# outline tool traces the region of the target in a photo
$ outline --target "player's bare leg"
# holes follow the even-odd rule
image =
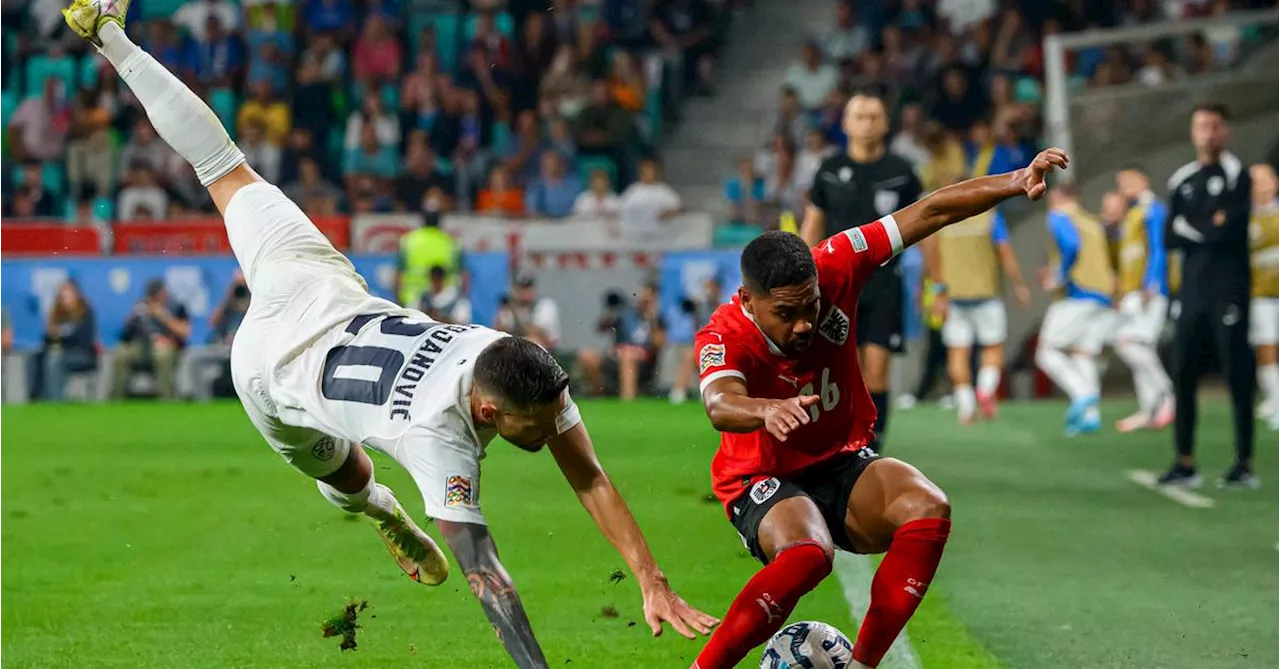
[[[818,585],[831,572],[833,543],[821,513],[812,500],[804,496],[795,496],[777,503],[767,513],[759,525],[758,539],[769,563],[749,580],[735,600],[693,665],[695,669],[725,669],[733,667],[754,648],[766,641],[781,628],[799,599]]]
[[[853,652],[854,660],[867,667],[877,666],[919,605],[935,575],[951,528],[951,507],[944,493],[915,467],[893,458],[880,458],[866,467],[851,491],[846,514],[846,530],[853,546],[861,553],[887,552],[873,577],[870,606],[860,628]]]
[[[1113,347],[1118,356],[1131,370],[1139,407],[1137,412],[1117,422],[1116,427],[1119,432],[1125,433],[1147,428],[1160,429],[1172,423],[1174,412],[1171,381],[1164,369],[1153,346],[1144,342],[1132,339],[1120,339]]]
[[[888,398],[890,365],[892,353],[888,348],[874,344],[865,344],[859,348],[860,365],[868,391],[877,410],[877,415],[874,426],[875,439],[872,445],[879,451],[883,449],[887,426],[889,405]]]
[[[129,0],[77,0],[63,13],[69,28],[96,46],[119,73],[147,113],[158,134],[193,167],[198,178],[209,191],[220,211],[225,211],[233,196],[245,186],[264,181],[247,166],[243,152],[234,144],[211,109],[167,69],[128,38],[123,30]],[[440,583],[448,574],[447,562],[436,543],[411,521],[390,491],[374,481],[371,462],[358,446],[353,447],[342,467],[319,484],[326,497],[343,509],[372,516],[379,533],[401,566],[411,576],[426,583]]]
[[[1002,343],[983,347],[980,352],[978,377],[976,384],[976,396],[979,410],[985,419],[990,420],[995,419],[997,411],[999,388],[1004,361],[1003,348]]]
[[[954,389],[953,394],[955,400],[958,419],[959,423],[964,426],[972,425],[974,421],[977,407],[977,400],[972,381],[971,366],[971,346],[954,346],[947,349],[947,370]]]

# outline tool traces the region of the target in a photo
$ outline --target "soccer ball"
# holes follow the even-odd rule
[[[761,659],[760,669],[843,669],[853,666],[851,642],[842,632],[825,623],[813,621],[792,623],[781,630],[771,639]]]

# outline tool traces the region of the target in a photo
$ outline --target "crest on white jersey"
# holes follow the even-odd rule
[[[847,341],[850,330],[850,322],[846,314],[839,307],[833,306],[827,316],[819,326],[819,333],[834,344],[842,345]]]
[[[877,190],[874,194],[874,204],[879,215],[883,216],[893,212],[899,207],[899,192],[891,190]]]

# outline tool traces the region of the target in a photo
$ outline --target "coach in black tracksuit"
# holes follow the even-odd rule
[[[911,164],[898,156],[888,153],[885,140],[889,128],[885,102],[873,94],[854,94],[846,106],[843,127],[849,139],[847,150],[824,160],[815,176],[800,235],[811,246],[816,246],[824,238],[870,222],[911,204],[920,197],[922,186]],[[859,351],[863,375],[877,412],[875,446],[883,449],[883,433],[887,424],[889,367],[890,355],[903,352],[903,282],[897,256],[873,274],[862,289],[856,319]]]
[[[1163,484],[1197,486],[1200,482],[1193,457],[1197,405],[1196,394],[1202,357],[1215,345],[1231,395],[1237,461],[1220,482],[1221,487],[1258,487],[1251,471],[1254,421],[1255,360],[1248,339],[1250,292],[1249,220],[1251,183],[1247,166],[1224,148],[1229,130],[1226,108],[1215,105],[1202,105],[1193,112],[1191,133],[1198,159],[1180,168],[1170,179],[1170,204],[1165,234],[1166,246],[1183,254],[1182,276],[1176,320],[1173,377],[1176,399],[1175,438],[1177,458],[1173,466],[1159,481]]]

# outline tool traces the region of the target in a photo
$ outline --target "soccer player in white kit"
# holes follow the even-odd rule
[[[414,580],[437,585],[448,577],[448,563],[436,543],[414,523],[389,489],[377,483],[365,446],[384,452],[411,472],[426,505],[511,657],[520,668],[548,666],[509,576],[501,565],[480,508],[480,461],[490,440],[499,435],[526,451],[536,452],[546,444],[586,510],[627,563],[642,588],[646,621],[657,636],[666,622],[683,635],[705,634],[719,621],[689,606],[671,590],[624,501],[601,467],[577,409],[567,391],[568,377],[548,352],[535,344],[478,326],[443,324],[369,294],[364,281],[292,201],[254,172],[211,110],[170,72],[126,37],[123,27],[129,0],[76,0],[64,14],[70,28],[96,45],[136,95],[160,136],[191,164],[225,219],[229,240],[252,293],[251,305],[232,347],[233,383],[249,417],[273,449],[297,469],[315,479],[324,497],[346,512],[367,514],[401,568]]]

